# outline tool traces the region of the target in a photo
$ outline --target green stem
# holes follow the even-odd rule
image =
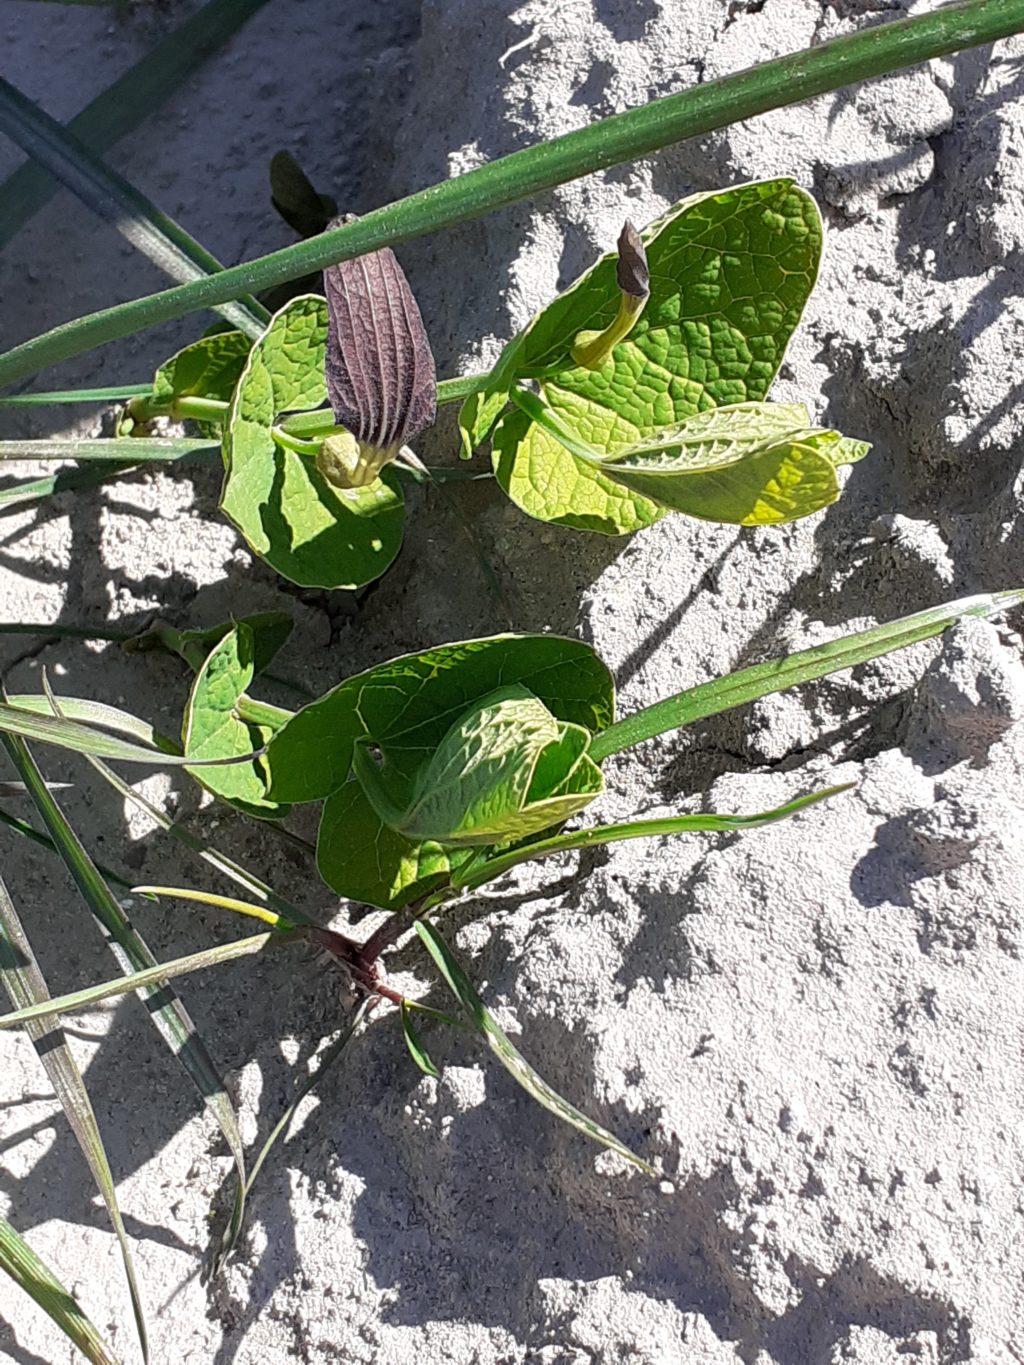
[[[538,395],[526,388],[516,384],[509,392],[510,401],[571,453],[593,464],[604,463],[601,454],[585,443],[548,407]]]
[[[162,401],[155,398],[147,391],[146,396],[133,399],[127,405],[128,416],[137,423],[147,423],[158,417],[170,417],[176,420],[194,420],[224,425],[230,403],[221,400],[183,395]]]
[[[439,484],[493,480],[494,476],[493,471],[461,466],[424,466],[424,472],[403,464],[396,463],[393,467],[399,476],[418,484]]]
[[[274,440],[278,445],[300,455],[315,459],[320,452],[321,444],[320,440],[309,440],[298,437],[286,430],[283,425],[278,424],[272,427],[271,433]]]
[[[239,718],[246,723],[270,728],[275,731],[292,718],[295,713],[269,703],[262,702],[243,694],[239,697],[236,707]]]
[[[11,460],[69,460],[115,462],[126,464],[203,459],[220,455],[220,448],[208,439],[129,437],[69,440],[0,441],[0,462]]]
[[[870,27],[813,48],[784,56],[613,116],[541,144],[511,154],[461,176],[429,188],[316,237],[220,273],[63,324],[0,355],[1,385],[118,338],[250,292],[258,291],[339,262],[472,219],[582,176],[648,155],[668,145],[895,70],[1009,36],[1024,29],[1024,0],[966,0],[919,16]]]
[[[484,389],[491,377],[491,371],[481,374],[475,374],[438,381],[437,398],[438,406],[462,401],[471,395]]]

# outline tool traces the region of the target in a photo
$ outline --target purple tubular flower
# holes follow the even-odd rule
[[[337,422],[347,428],[362,446],[391,454],[418,435],[435,420],[437,387],[435,365],[418,306],[403,272],[391,250],[386,248],[326,268],[324,275],[329,320],[325,364],[325,375],[329,399]]]

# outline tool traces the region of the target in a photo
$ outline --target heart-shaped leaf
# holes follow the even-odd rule
[[[553,524],[609,535],[619,535],[639,530],[660,520],[667,511],[640,492],[608,476],[598,462],[573,454],[558,439],[519,409],[512,409],[503,416],[493,434],[493,459],[496,478],[509,497],[528,515]],[[607,411],[577,400],[580,417],[587,407],[586,428],[597,450],[605,444],[599,434],[609,421]]]
[[[233,397],[224,438],[226,472],[220,504],[254,551],[287,579],[304,586],[354,589],[382,575],[400,550],[405,514],[400,486],[389,471],[369,486],[342,492],[332,487],[316,469],[315,458],[275,441],[274,426],[281,414],[321,407],[326,399],[324,360],[327,331],[326,302],[317,296],[301,296],[278,311],[254,346]]]
[[[317,868],[324,881],[342,897],[395,912],[448,882],[452,873],[475,856],[472,848],[446,848],[435,842],[411,840],[385,824],[371,805],[358,781],[353,778],[327,799],[323,809],[317,843]]]
[[[200,397],[226,402],[230,400],[246,362],[252,343],[241,331],[229,330],[207,335],[180,350],[160,366],[154,377],[152,399],[157,402],[167,402],[180,397]]]
[[[620,299],[617,253],[608,254],[538,315],[506,348],[485,390],[466,401],[461,417],[464,446],[476,445],[491,429],[501,409],[500,396],[525,379],[537,381],[546,406],[599,455],[618,455],[708,409],[764,400],[817,275],[822,238],[820,216],[814,201],[788,178],[746,185],[685,200],[642,232],[650,274],[650,297],[632,329],[596,370],[573,364],[572,347],[581,333],[600,332],[614,320]],[[632,531],[657,519],[664,509],[635,484],[626,491],[514,411],[503,416],[493,433],[495,473],[511,498],[533,517],[614,535]]]
[[[354,742],[360,739],[370,740],[406,782],[439,745],[454,722],[478,701],[501,687],[521,685],[539,699],[558,720],[582,726],[592,734],[605,729],[614,719],[614,684],[606,667],[586,643],[551,635],[502,635],[441,646],[396,658],[342,682],[330,692],[298,711],[270,741],[266,756],[271,775],[271,796],[283,802],[301,802],[321,800],[340,788],[350,775]]]
[[[310,801],[326,797],[317,844],[318,867],[323,878],[340,895],[395,911],[444,883],[475,855],[473,848],[405,835],[382,819],[351,771],[356,743],[372,744],[380,759],[387,799],[404,807],[416,786],[417,776],[465,713],[499,689],[520,686],[546,707],[566,745],[582,743],[572,732],[578,726],[584,743],[614,721],[614,685],[605,666],[585,643],[553,636],[509,635],[448,645],[393,660],[350,679],[296,714],[271,740],[266,756],[271,774],[270,799],[284,801]],[[578,807],[588,768],[583,756],[551,753],[551,765],[536,763],[534,798]],[[547,812],[553,822],[561,818],[553,805]]]
[[[239,756],[262,749],[272,734],[269,726],[247,723],[238,716],[238,701],[250,685],[256,672],[254,636],[250,628],[239,623],[218,642],[196,675],[184,715],[182,738],[184,751],[187,758],[209,759]],[[262,818],[280,818],[288,813],[289,807],[267,799],[268,777],[262,755],[247,764],[192,770],[192,775],[214,794],[245,813]]]

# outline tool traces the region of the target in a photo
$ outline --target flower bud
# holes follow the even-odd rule
[[[436,413],[436,375],[433,357],[415,298],[392,251],[386,248],[328,267],[323,274],[329,315],[324,377],[335,420],[352,434],[327,438],[317,462],[323,476],[338,487],[360,487],[373,481],[404,445],[433,423]]]
[[[572,356],[576,364],[594,370],[600,368],[610,356],[614,346],[628,336],[644,308],[650,293],[650,278],[644,245],[636,228],[627,220],[618,240],[618,258],[616,276],[620,291],[619,310],[614,320],[602,331],[584,331],[579,333],[572,348]]]

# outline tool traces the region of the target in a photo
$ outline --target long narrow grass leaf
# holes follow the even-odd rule
[[[127,477],[144,469],[143,465],[124,465],[98,464],[87,468],[65,468],[55,474],[21,482],[0,490],[0,516],[21,507],[63,492],[79,492]]]
[[[143,763],[155,767],[174,766],[204,767],[251,761],[257,756],[255,752],[238,758],[204,760],[190,759],[158,749],[130,743],[71,720],[62,720],[52,715],[37,714],[30,710],[0,702],[0,732],[17,735],[23,738],[49,744],[83,754],[132,763]]]
[[[0,807],[0,823],[15,833],[38,846],[58,855],[59,851],[56,845],[48,835],[44,834],[27,822]],[[98,861],[95,866],[107,882],[111,882],[127,890],[131,889],[132,882]]]
[[[220,457],[220,447],[206,439],[125,437],[113,438],[46,440],[13,440],[0,442],[0,461],[53,460],[98,461],[126,463],[157,463]]]
[[[119,233],[167,275],[180,283],[200,279],[224,269],[220,262],[138,190],[106,164],[77,137],[0,76],[0,130],[96,214],[113,225]],[[253,297],[244,295],[237,300],[217,306],[216,311],[252,339],[261,333],[270,315]]]
[[[67,124],[67,130],[100,155],[156,112],[169,97],[180,93],[193,73],[228,41],[253,14],[263,7],[267,0],[212,0],[147,53]],[[7,245],[24,224],[53,196],[59,186],[46,171],[32,163],[19,167],[0,187],[0,249]]]
[[[370,1007],[369,998],[362,1001],[339,1035],[323,1054],[316,1068],[303,1081],[267,1137],[251,1166],[247,1182],[242,1194],[245,1199],[250,1195],[255,1182],[273,1147],[280,1137],[287,1134],[299,1106],[343,1055],[360,1030]],[[235,1245],[241,1228],[241,1215],[236,1205],[216,1256],[214,1271],[218,1271]]]
[[[424,1046],[412,1018],[414,1008],[404,999],[401,1006],[401,1021],[404,1040],[412,1060],[423,1073],[433,1078],[439,1078],[440,1072]]]
[[[116,1189],[92,1106],[81,1075],[58,1025],[26,1019],[25,1027],[77,1140],[103,1199],[119,1243],[143,1358],[148,1362],[148,1345],[145,1318],[128,1241],[116,1196]],[[13,1005],[22,1010],[50,1005],[49,992],[6,886],[0,877],[0,976]]]
[[[166,813],[133,788],[113,770],[97,758],[90,757],[89,761],[99,774],[125,798],[147,813],[166,833],[189,849],[218,871],[279,912],[283,918],[297,924],[313,926],[316,922],[298,907],[277,893],[269,886],[240,865],[174,821]]]
[[[797,798],[771,810],[751,815],[692,814],[593,827],[551,837],[467,866],[469,871],[460,878],[458,871],[452,877],[452,885],[462,890],[474,889],[492,880],[518,865],[560,853],[635,839],[709,832],[734,832],[756,828],[788,818],[850,789],[855,784],[841,784]]]
[[[0,409],[31,406],[46,406],[102,402],[118,402],[148,395],[152,392],[152,383],[71,390],[42,391],[11,395],[0,396]]]
[[[352,258],[472,219],[572,180],[647,155],[669,145],[894,70],[1007,37],[1024,29],[1024,0],[965,0],[921,15],[869,27],[656,100],[537,145],[517,151],[305,241],[212,276],[88,315],[38,336],[0,356],[0,384],[6,384],[112,340],[236,297],[244,291],[257,292]]]
[[[93,1324],[70,1293],[9,1222],[0,1217],[0,1269],[5,1273],[46,1312],[56,1325],[92,1365],[118,1365],[117,1361]]]
[[[208,905],[260,920],[275,928],[286,929],[294,929],[296,925],[264,907],[215,893],[193,889],[151,885],[142,885],[132,888],[137,894],[158,897],[182,899]]]
[[[169,754],[181,754],[180,745],[158,731],[148,722],[112,705],[87,699],[62,696],[56,702],[59,711],[58,718],[80,722],[86,725],[108,729],[127,736],[142,745]],[[6,701],[14,708],[39,714],[54,715],[53,704],[45,694],[8,694]],[[0,634],[7,628],[0,626]]]
[[[749,667],[683,691],[623,719],[594,737],[589,753],[595,762],[671,730],[796,685],[802,684],[934,637],[963,617],[985,618],[1002,613],[1024,601],[1024,588],[960,599],[772,661]]]
[[[147,470],[154,461],[165,459],[160,453],[153,457],[143,455],[140,463],[128,463],[95,459],[87,452],[80,456],[87,462],[85,467],[65,467],[54,474],[23,481],[0,489],[0,515],[60,493],[79,492],[123,479]],[[185,463],[205,464],[219,462],[220,454],[218,447],[205,447],[165,458]],[[63,454],[56,456],[42,454],[38,459],[67,458]],[[81,446],[94,443],[80,442]],[[11,455],[11,459],[23,457]],[[5,457],[0,453],[0,462]]]
[[[600,1145],[610,1149],[649,1175],[656,1176],[657,1172],[634,1153],[613,1134],[589,1118],[555,1091],[536,1071],[514,1046],[487,1009],[461,964],[435,927],[423,918],[415,922],[416,930],[446,983],[495,1056],[517,1082],[536,1101],[555,1115]]]
[[[160,966],[141,934],[134,928],[47,786],[31,753],[22,741],[8,738],[5,745],[72,879],[103,932],[113,956],[124,974]],[[138,991],[155,1028],[184,1070],[222,1132],[235,1164],[240,1188],[244,1188],[246,1176],[242,1141],[231,1101],[217,1068],[185,1007],[169,983],[161,981]]]
[[[285,935],[266,932],[167,961],[149,969],[50,999],[44,1003],[24,1007],[0,1017],[0,1028],[8,1028],[55,1015],[80,1012],[101,1001],[189,973],[239,958],[258,954],[272,942],[285,942]]]

